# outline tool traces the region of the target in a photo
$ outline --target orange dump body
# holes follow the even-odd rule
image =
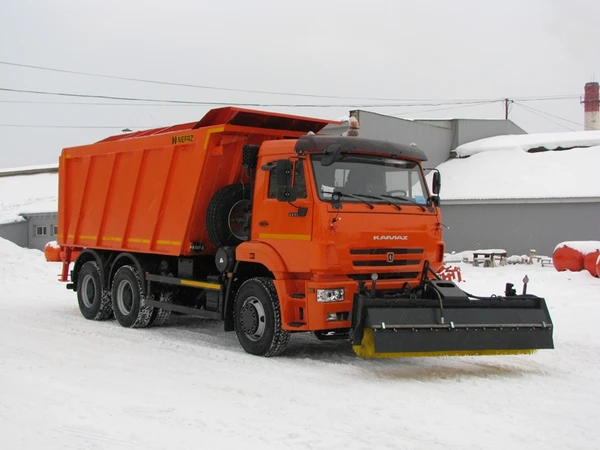
[[[207,236],[205,218],[208,203],[217,189],[232,183],[249,182],[241,165],[242,147],[247,144],[260,145],[263,141],[298,137],[310,131],[317,132],[331,122],[272,113],[264,113],[236,108],[223,108],[210,111],[201,121],[162,128],[114,136],[93,144],[63,149],[59,166],[59,227],[58,244],[69,249],[90,248],[177,256],[193,254],[192,247],[201,243],[205,246],[205,252],[214,251]]]

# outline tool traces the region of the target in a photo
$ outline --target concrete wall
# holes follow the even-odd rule
[[[525,131],[509,120],[461,119],[455,121],[457,129],[452,147],[453,149],[462,144],[485,138],[501,135],[520,134],[526,134]]]
[[[556,245],[562,241],[575,240],[600,240],[600,203],[539,203],[517,204],[457,204],[443,205],[443,199],[441,207],[443,222],[450,229],[443,229],[447,252],[486,248],[503,248],[510,254],[528,254],[530,249],[534,249],[540,254],[551,256]]]
[[[358,111],[358,118],[360,125],[360,137],[393,141],[405,144],[414,143],[426,153],[428,161],[423,165],[428,168],[435,167],[448,159],[453,139],[453,130],[414,121],[406,120],[364,111]]]
[[[27,247],[28,241],[28,225],[26,221],[12,223],[0,224],[0,237],[10,241],[21,247]]]

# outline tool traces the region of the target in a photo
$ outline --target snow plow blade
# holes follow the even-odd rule
[[[366,358],[382,358],[438,356],[485,355],[531,353],[539,349],[554,349],[552,334],[553,326],[544,298],[529,295],[472,299],[452,283],[428,281],[429,292],[439,293],[436,299],[426,298],[385,299],[356,294],[352,333],[353,349],[357,355]]]

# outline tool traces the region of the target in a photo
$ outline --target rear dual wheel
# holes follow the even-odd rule
[[[110,292],[105,290],[100,267],[95,261],[89,261],[84,263],[79,272],[77,282],[77,295],[79,307],[82,314],[87,320],[105,320],[111,317],[113,312],[111,303]]]
[[[112,303],[115,317],[122,326],[130,328],[140,328],[147,327],[150,323],[153,317],[154,307],[143,305],[143,291],[141,278],[136,267],[131,265],[124,265],[117,270],[114,277],[112,285]]]
[[[125,327],[138,328],[163,325],[170,317],[172,311],[141,305],[143,296],[141,279],[136,267],[129,265],[121,267],[115,275],[111,290],[106,289],[99,264],[94,261],[87,261],[80,269],[77,282],[77,295],[80,311],[87,320],[105,320],[110,318],[114,315],[118,322]],[[163,292],[160,297],[161,301],[172,303],[174,292]]]

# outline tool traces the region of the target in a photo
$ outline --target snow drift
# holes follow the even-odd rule
[[[543,148],[548,150],[563,149],[568,149],[578,147],[600,146],[600,131],[577,131],[575,132],[526,134],[520,135],[505,135],[486,138],[460,145],[454,151],[458,157],[467,157],[481,152],[498,151],[506,151],[516,149],[527,152],[534,149]]]
[[[441,196],[442,200],[476,199],[524,199],[600,197],[600,184],[597,180],[597,172],[600,165],[600,146],[585,148],[579,148],[563,151],[528,153],[520,149],[489,151],[478,153],[466,159],[453,159],[440,164],[438,168],[442,176],[442,185]],[[428,174],[429,183],[432,175]]]

